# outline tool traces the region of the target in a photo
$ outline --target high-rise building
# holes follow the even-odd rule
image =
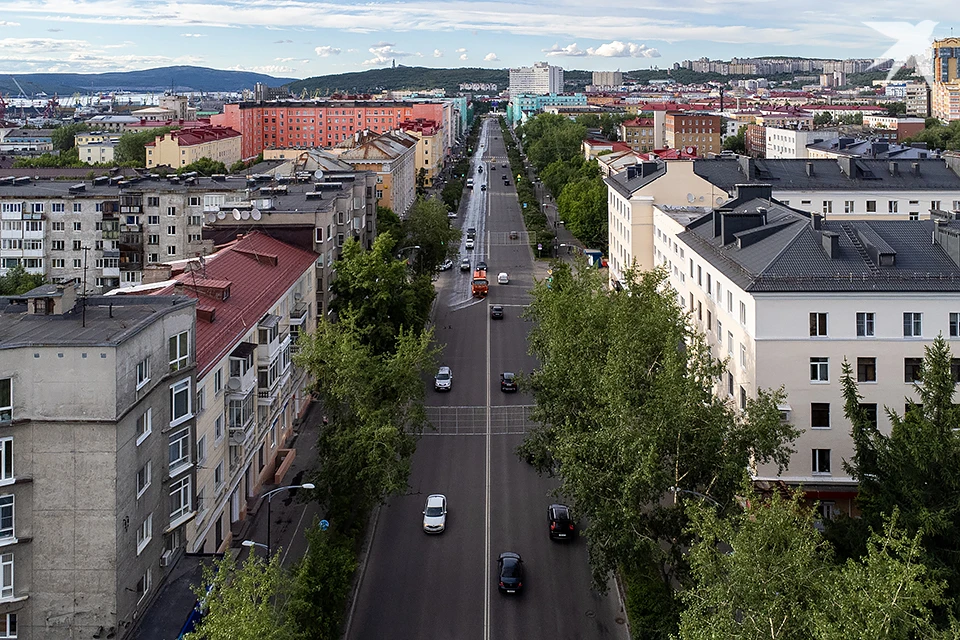
[[[933,72],[934,84],[931,97],[931,115],[945,121],[960,120],[960,38],[947,38],[933,42]]]
[[[555,93],[562,93],[564,84],[563,77],[563,69],[558,66],[552,66],[545,62],[539,62],[530,67],[510,68],[509,73],[509,92],[511,96],[521,94],[545,95]]]
[[[621,86],[623,83],[623,74],[619,71],[607,72],[609,71],[594,71],[592,74],[592,86],[599,88],[613,88]]]

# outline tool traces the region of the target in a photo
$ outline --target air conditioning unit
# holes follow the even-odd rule
[[[160,562],[160,567],[169,567],[173,559],[174,553],[172,550],[167,550],[161,555]]]

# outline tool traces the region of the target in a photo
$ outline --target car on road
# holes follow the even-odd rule
[[[506,164],[508,163],[502,163],[502,168],[506,169],[508,165]]]
[[[498,275],[498,283],[501,284],[508,284],[509,282],[509,278],[507,273],[505,272],[500,272]]]
[[[461,271],[465,271],[469,273],[471,266],[470,262],[468,258],[464,258],[460,261],[460,265],[459,267]]]
[[[481,261],[477,262],[476,269],[478,270],[482,270],[486,271],[487,269],[487,265],[485,261],[481,260]]]
[[[510,186],[511,185],[510,181],[505,179],[504,181],[504,185],[506,186]]]
[[[504,315],[503,305],[493,305],[491,308],[491,319],[503,319]]]
[[[516,392],[518,388],[515,374],[511,372],[502,372],[500,378],[500,387],[502,392]]]
[[[450,368],[446,366],[441,366],[438,371],[435,377],[435,390],[440,391],[450,391],[452,388],[452,373]]]
[[[439,270],[441,271],[445,271],[451,269],[453,266],[453,262],[449,259],[445,259],[439,266]]]
[[[432,494],[427,497],[423,513],[423,531],[426,533],[442,533],[445,529],[447,510],[447,503],[444,494]]]
[[[486,184],[482,184],[481,187],[481,191],[486,191],[487,186]]]
[[[548,508],[548,516],[549,534],[552,539],[570,539],[574,537],[575,527],[569,507],[562,504],[551,504]]]
[[[519,554],[512,552],[502,552],[498,558],[498,588],[501,593],[518,593],[522,590],[524,575],[524,567],[522,559]]]
[[[450,211],[448,211],[447,216],[449,219],[453,219],[457,217],[457,212],[452,210]]]
[[[476,234],[476,228],[470,226],[467,230],[467,235],[468,239],[472,239],[475,238]]]
[[[510,239],[516,239],[520,236],[519,235],[518,231],[513,230],[515,231],[510,231],[509,235]]]
[[[467,239],[465,243],[465,248],[469,250],[470,250],[474,249],[475,243],[474,239],[472,238],[467,238]]]

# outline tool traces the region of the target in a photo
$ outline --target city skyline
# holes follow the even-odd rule
[[[913,24],[948,15],[944,2],[922,0],[911,7],[915,15],[903,15],[903,5],[885,0],[869,4],[869,15],[858,3],[787,6],[773,14],[759,11],[759,3],[718,0],[707,3],[657,1],[641,8],[625,7],[605,0],[591,5],[588,16],[578,3],[532,0],[522,3],[460,1],[446,4],[407,0],[385,4],[291,0],[268,6],[252,0],[198,0],[188,5],[168,1],[154,2],[106,0],[9,0],[0,14],[0,73],[93,73],[185,65],[260,72],[276,76],[298,78],[380,68],[396,63],[410,66],[508,68],[544,61],[569,69],[604,70],[667,67],[684,59],[777,56],[820,58],[882,58],[895,41],[864,23],[905,22]],[[932,32],[935,39],[952,35],[951,23],[941,21]]]

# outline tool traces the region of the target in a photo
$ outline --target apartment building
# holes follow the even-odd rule
[[[766,139],[767,133],[767,127],[752,121],[746,127],[744,138],[744,142],[746,155],[756,158],[761,158],[765,157],[767,143]]]
[[[839,137],[838,129],[805,129],[770,127],[766,127],[765,136],[765,151],[762,157],[769,159],[800,159],[808,157],[807,146],[835,139]]]
[[[2,454],[0,502],[0,625],[6,637],[24,640],[55,638],[129,637],[132,626],[149,605],[159,586],[185,549],[187,528],[196,515],[195,402],[195,299],[179,296],[108,298],[92,296],[80,302],[73,284],[42,286],[23,295],[0,300],[0,448]]]
[[[620,87],[623,83],[623,73],[620,71],[594,71],[592,74],[592,85],[599,89],[612,89]]]
[[[160,282],[141,286],[138,290],[162,297],[175,294],[196,300],[196,515],[186,531],[186,549],[198,553],[225,552],[246,524],[247,512],[267,485],[277,484],[296,456],[296,449],[287,447],[295,425],[310,402],[306,372],[291,363],[299,333],[314,331],[317,321],[315,264],[318,254],[275,239],[255,230],[207,257],[159,266],[152,278]]]
[[[903,414],[906,398],[913,398],[925,347],[939,334],[952,341],[960,339],[960,229],[955,220],[832,220],[786,207],[770,199],[770,186],[744,186],[733,201],[707,212],[658,205],[654,217],[656,262],[670,270],[670,283],[694,322],[705,334],[715,357],[725,361],[728,369],[715,390],[742,410],[760,388],[784,387],[788,396],[780,408],[783,418],[802,430],[787,469],[779,476],[774,464],[751,468],[755,480],[801,486],[810,498],[820,500],[825,518],[839,511],[851,514],[857,487],[842,466],[854,454],[849,424],[844,415],[840,378],[843,361],[851,364],[864,407],[883,432],[890,433],[886,407]]]
[[[807,150],[807,157],[813,159],[859,158],[899,160],[932,158],[934,154],[926,149],[925,145],[916,147],[900,145],[893,143],[888,139],[897,137],[896,133],[892,131],[878,130],[879,135],[877,140],[858,139],[853,137],[843,136],[808,145]]]
[[[145,144],[147,168],[165,166],[177,169],[194,163],[203,158],[223,163],[228,168],[241,159],[241,134],[229,127],[210,126],[178,129],[158,136],[154,142]]]
[[[417,138],[400,130],[395,130],[378,135],[368,131],[360,132],[342,143],[339,147],[348,149],[339,154],[339,160],[351,165],[358,171],[368,171],[375,174],[377,183],[375,196],[378,205],[389,208],[401,217],[405,215],[416,199],[416,158]]]
[[[587,97],[580,93],[567,95],[561,94],[524,94],[516,93],[511,95],[506,115],[507,122],[513,127],[524,123],[530,118],[542,112],[548,107],[556,106],[571,107],[583,107],[587,105]]]
[[[53,148],[51,129],[7,129],[0,131],[0,152],[31,152],[38,153],[51,152]]]
[[[83,132],[75,135],[74,144],[78,151],[79,160],[87,164],[106,164],[114,162],[115,148],[122,134],[118,132],[100,131],[96,132]]]
[[[933,74],[934,82],[931,94],[931,115],[944,122],[948,122],[960,119],[960,38],[951,37],[933,42]]]
[[[635,118],[621,122],[619,136],[621,141],[626,144],[633,150],[639,152],[647,152],[656,148],[655,141],[655,124],[653,118]]]
[[[611,286],[619,281],[624,270],[635,263],[641,270],[653,267],[653,205],[714,207],[725,203],[742,184],[771,185],[774,199],[785,205],[823,215],[830,219],[918,219],[932,210],[960,210],[960,175],[942,160],[891,161],[844,158],[837,160],[759,160],[741,156],[733,159],[722,158],[685,161],[642,163],[605,179],[608,189],[608,216]]]
[[[563,68],[551,65],[546,62],[538,62],[529,67],[509,68],[509,85],[508,90],[511,97],[522,94],[541,95],[562,93],[564,89]]]
[[[705,157],[709,154],[719,154],[722,148],[721,134],[722,130],[721,116],[692,112],[675,112],[665,112],[665,122],[666,146],[672,148],[697,147],[700,155]]]
[[[443,131],[437,122],[419,119],[414,121],[405,121],[400,124],[401,130],[417,139],[415,158],[415,167],[417,179],[419,179],[420,171],[424,172],[425,187],[431,187],[435,179],[442,171],[444,156]]]
[[[419,118],[445,123],[454,117],[455,100],[439,101],[382,101],[333,100],[320,102],[283,101],[269,102],[245,102],[224,105],[224,113],[212,116],[210,123],[234,129],[242,134],[241,155],[243,159],[253,158],[266,149],[299,147],[304,148],[324,147],[330,148],[364,130],[382,133],[397,129],[402,122]]]

